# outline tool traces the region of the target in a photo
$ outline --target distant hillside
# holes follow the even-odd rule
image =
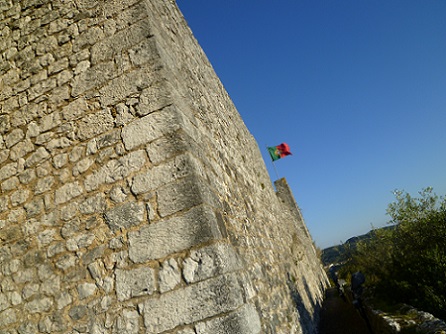
[[[321,257],[322,263],[326,266],[330,264],[341,263],[345,261],[345,254],[348,249],[354,249],[359,241],[362,241],[371,238],[375,230],[372,230],[367,233],[359,236],[355,236],[349,239],[343,244],[330,247],[323,249]],[[380,229],[386,229],[393,228],[393,226],[387,226]]]

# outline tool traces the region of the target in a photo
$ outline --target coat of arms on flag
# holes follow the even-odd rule
[[[282,143],[279,145],[271,147],[267,147],[268,150],[271,157],[272,161],[275,161],[289,155],[293,155],[292,154],[288,145],[289,144],[283,143]]]

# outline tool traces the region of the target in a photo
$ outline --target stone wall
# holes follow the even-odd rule
[[[167,333],[190,334],[213,333],[315,333],[318,311],[327,281],[297,205],[285,180],[276,181],[277,194],[270,180],[257,145],[185,22],[174,1],[160,0],[1,0],[0,8],[0,333]]]

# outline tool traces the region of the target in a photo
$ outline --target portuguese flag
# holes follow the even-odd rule
[[[272,161],[275,161],[279,159],[292,154],[288,145],[289,144],[283,143],[282,143],[279,145],[271,147],[267,147],[267,148],[272,159]]]

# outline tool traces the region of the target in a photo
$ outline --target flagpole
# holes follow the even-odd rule
[[[273,160],[272,162],[274,169],[274,170],[276,174],[277,180],[279,179],[278,173],[274,162]]]
[[[278,173],[275,165],[274,160],[271,159],[274,170],[278,181],[279,178]],[[268,147],[266,144],[266,148],[268,152]]]

